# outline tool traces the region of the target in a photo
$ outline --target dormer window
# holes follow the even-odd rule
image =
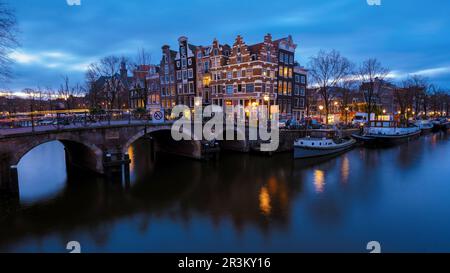
[[[218,49],[216,47],[213,52],[214,56],[216,56],[220,53],[218,53]]]

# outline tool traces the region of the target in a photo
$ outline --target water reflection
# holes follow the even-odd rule
[[[450,186],[447,180],[450,175],[450,143],[446,135],[429,135],[412,143],[388,149],[368,149],[359,147],[339,157],[311,162],[293,161],[290,154],[280,154],[271,158],[238,154],[223,154],[219,162],[200,162],[159,154],[152,160],[149,144],[145,142],[138,143],[129,150],[132,161],[132,187],[128,189],[119,183],[111,183],[79,173],[70,176],[64,181],[66,167],[50,163],[50,175],[34,176],[29,183],[21,182],[21,201],[17,210],[0,210],[0,251],[64,251],[65,242],[76,239],[81,242],[85,251],[179,252],[188,251],[360,251],[365,252],[365,243],[375,239],[384,242],[386,251],[450,251],[450,221],[447,216],[450,212]],[[34,193],[37,186],[51,188],[62,183],[49,195],[36,195],[33,203],[28,203],[25,192]],[[64,154],[58,143],[49,143],[47,163],[54,158],[61,160]],[[32,171],[46,154],[33,152],[27,165]]]
[[[321,193],[324,191],[325,181],[325,176],[323,171],[321,170],[315,170],[314,173],[314,182],[315,188],[317,193]]]
[[[271,211],[271,199],[268,191],[266,187],[262,187],[259,196],[259,200],[260,208],[263,214],[267,216],[270,215]]]
[[[48,199],[56,195],[63,190],[66,184],[67,180],[65,157],[63,144],[57,141],[53,141],[41,145],[28,152],[20,161],[18,166],[19,176],[20,199],[23,204],[31,204],[37,201],[40,201]]]
[[[350,171],[350,161],[348,157],[348,155],[344,155],[343,157],[341,171],[341,180],[344,184],[348,182],[349,175]]]

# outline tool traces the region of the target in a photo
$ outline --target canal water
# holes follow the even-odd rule
[[[338,157],[320,162],[294,161],[291,154],[279,154],[272,157],[242,154],[222,154],[218,162],[201,162],[159,154],[153,161],[148,143],[139,142],[130,148],[132,181],[130,186],[108,182],[82,173],[66,174],[64,148],[59,142],[52,142],[39,146],[27,154],[19,163],[20,200],[0,202],[0,252],[68,252],[65,245],[70,241],[79,241],[82,252],[366,252],[367,242],[379,241],[383,252],[450,252],[450,135],[441,133],[427,135],[409,143],[390,148],[374,149],[359,147]]]

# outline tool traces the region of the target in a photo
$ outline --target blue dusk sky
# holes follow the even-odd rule
[[[84,72],[88,64],[108,55],[135,57],[139,48],[146,48],[152,55],[152,63],[159,63],[162,45],[167,44],[176,49],[178,36],[188,36],[190,43],[197,45],[209,45],[215,37],[222,43],[233,44],[236,34],[242,35],[247,44],[260,42],[266,33],[271,33],[274,39],[291,34],[298,45],[296,59],[305,66],[309,58],[320,50],[337,49],[356,64],[369,57],[377,58],[392,71],[391,76],[398,80],[410,74],[421,74],[442,88],[450,88],[450,1],[392,0],[381,0],[381,6],[369,6],[366,0],[286,0],[282,1],[266,0],[207,0],[163,0],[81,0],[81,6],[69,6],[65,0],[6,0],[16,11],[20,31],[19,38],[21,46],[12,56],[16,62],[13,67],[15,78],[4,87],[17,91],[27,87],[59,87],[62,75],[68,75],[73,83],[84,82]]]

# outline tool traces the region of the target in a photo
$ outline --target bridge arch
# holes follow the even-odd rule
[[[61,142],[64,146],[66,150],[66,159],[70,161],[65,164],[72,164],[99,173],[103,173],[103,153],[101,149],[94,144],[90,143],[86,143],[77,139],[73,138],[68,135],[62,135],[62,136],[55,134],[55,135],[43,138],[32,138],[27,141],[23,141],[15,147],[14,153],[12,156],[10,163],[17,166],[22,158],[33,149],[43,144],[55,141]]]

